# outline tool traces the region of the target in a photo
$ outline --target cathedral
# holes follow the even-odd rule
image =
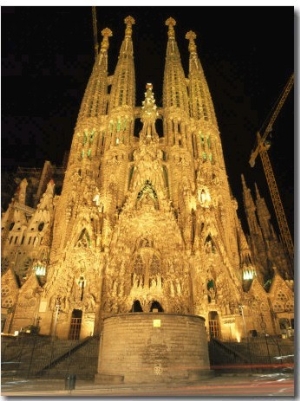
[[[155,90],[151,82],[145,82],[144,102],[136,104],[136,73],[134,65],[134,17],[125,17],[125,31],[114,73],[108,71],[109,43],[112,32],[108,27],[102,30],[102,41],[82,100],[66,165],[60,172],[48,160],[38,175],[23,174],[6,210],[2,214],[2,266],[1,333],[14,334],[29,326],[38,327],[39,333],[63,339],[77,340],[101,334],[105,318],[127,314],[169,314],[200,317],[204,320],[207,339],[216,338],[222,341],[238,341],[249,336],[270,335],[291,336],[294,328],[294,295],[293,268],[282,242],[273,228],[269,211],[256,185],[254,195],[247,185],[247,177],[241,176],[245,211],[250,233],[244,233],[238,214],[238,205],[232,194],[227,176],[219,128],[213,102],[197,50],[195,32],[189,31],[185,35],[189,56],[188,75],[184,72],[175,32],[176,21],[171,17],[166,20],[166,48],[161,107],[156,105]]]

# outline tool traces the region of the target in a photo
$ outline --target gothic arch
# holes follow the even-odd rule
[[[83,216],[81,216],[76,226],[73,237],[71,241],[71,242],[75,248],[76,247],[78,242],[82,236],[83,235],[84,235],[89,239],[89,243],[91,246],[93,242],[95,238],[95,237],[92,225],[92,221]]]
[[[158,201],[157,194],[151,182],[152,181],[146,180],[144,184],[142,189],[139,192],[137,196],[137,208],[141,207],[145,204],[152,206],[156,209],[158,209]]]
[[[204,244],[204,248],[206,253],[216,253],[217,248],[215,239],[213,237],[210,232],[208,232],[205,237]]]
[[[131,279],[131,286],[137,288],[150,288],[161,287],[163,282],[163,278],[161,272],[162,263],[161,260],[161,256],[158,250],[150,246],[151,242],[145,237],[141,237],[137,242],[137,246],[141,245],[136,251],[133,256],[132,260]]]
[[[132,305],[131,311],[129,312],[143,312],[143,310],[139,300],[134,300],[133,304]]]
[[[91,246],[91,238],[89,234],[87,229],[85,228],[83,228],[80,233],[78,237],[77,235],[77,239],[75,243],[75,246],[79,248],[87,248]]]
[[[150,312],[164,312],[164,310],[159,302],[155,300],[153,300],[150,307]]]

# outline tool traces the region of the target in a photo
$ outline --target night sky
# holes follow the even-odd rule
[[[171,16],[177,21],[175,31],[184,70],[188,73],[188,41],[184,38],[187,31],[192,30],[197,33],[196,45],[212,95],[220,130],[227,172],[233,195],[237,198],[240,207],[238,212],[243,221],[241,174],[245,175],[246,181],[254,195],[254,182],[258,183],[261,195],[265,197],[271,213],[273,212],[266,181],[259,157],[254,168],[250,168],[248,163],[251,151],[255,146],[256,132],[266,123],[277,100],[294,69],[294,27],[295,13],[293,7],[274,6],[178,7],[155,6],[151,7],[97,6],[98,40],[102,39],[99,32],[107,26],[113,31],[109,51],[109,75],[113,74],[125,29],[124,18],[129,15],[134,16],[133,39],[137,86],[136,106],[141,106],[146,82],[152,82],[157,105],[162,107],[162,85],[167,37],[166,19]],[[92,22],[92,7],[50,6],[1,7],[2,17],[2,145],[1,154],[2,170],[19,167],[42,167],[45,159],[59,166],[62,164],[64,152],[69,150],[80,105],[94,63],[94,50]],[[294,90],[292,90],[275,123],[269,153],[292,235],[293,231],[294,193]]]

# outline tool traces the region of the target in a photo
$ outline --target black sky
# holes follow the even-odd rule
[[[109,74],[113,74],[125,28],[124,18],[131,14],[134,18],[133,37],[137,87],[137,106],[141,105],[146,82],[153,82],[156,102],[161,105],[163,76],[167,35],[166,19],[171,15],[177,22],[175,30],[184,70],[188,72],[188,41],[184,38],[187,31],[192,30],[197,34],[196,45],[211,92],[219,125],[227,171],[232,191],[240,206],[239,214],[243,218],[241,177],[242,172],[254,193],[254,182],[258,183],[261,193],[266,199],[271,212],[273,213],[266,182],[259,158],[255,167],[250,169],[248,160],[255,143],[256,132],[268,118],[277,99],[294,69],[294,55],[295,13],[293,7],[274,6],[178,7],[155,6],[133,7],[114,6],[110,7],[97,6],[98,32],[107,26],[113,31],[109,51]],[[65,151],[69,149],[81,101],[94,61],[94,51],[92,21],[92,7],[50,6],[1,7],[2,47],[2,151],[1,155],[2,169],[13,169],[18,166],[29,167],[42,167],[44,160],[49,160],[57,165],[61,165]],[[294,92],[292,90],[275,123],[269,153],[292,234],[294,206]]]

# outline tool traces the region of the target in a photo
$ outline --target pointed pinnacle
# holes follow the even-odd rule
[[[168,31],[168,35],[170,39],[175,39],[175,31],[173,27],[176,25],[176,21],[171,17],[170,17],[165,21],[165,25],[169,27]]]
[[[241,174],[242,184],[245,189],[247,189],[247,187],[245,179],[243,174]]]
[[[194,39],[195,40],[197,36],[196,35],[193,31],[190,31],[186,33],[185,38],[189,40],[189,44],[188,48],[191,53],[195,53],[196,51],[196,47],[195,43]]]
[[[127,38],[132,36],[132,25],[136,24],[135,23],[135,21],[133,17],[129,16],[124,19],[125,25],[126,23],[125,37],[127,37]]]
[[[256,198],[258,199],[262,198],[260,196],[259,190],[256,182],[255,184]]]
[[[101,35],[103,36],[103,39],[101,43],[101,51],[102,53],[108,50],[109,46],[109,42],[108,37],[109,37],[113,36],[112,32],[109,28],[105,28],[101,31]]]
[[[145,100],[143,101],[142,112],[143,117],[147,116],[148,120],[151,116],[155,121],[157,114],[157,107],[155,103],[155,100],[153,92],[152,93],[153,86],[151,83],[147,83],[146,85]]]

